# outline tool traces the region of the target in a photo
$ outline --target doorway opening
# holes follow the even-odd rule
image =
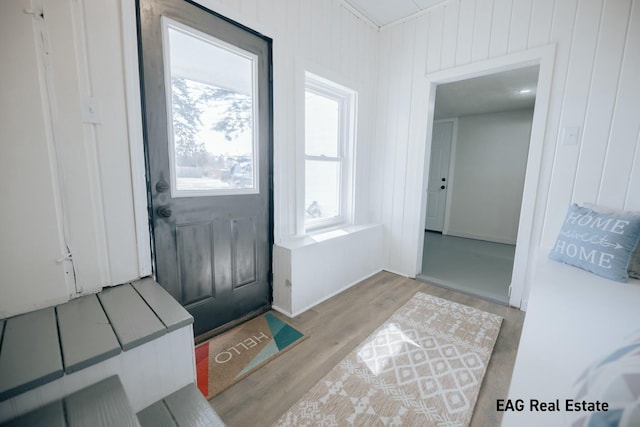
[[[509,304],[525,183],[540,68],[539,64],[439,84],[436,90],[427,182],[424,239],[422,250],[422,267],[416,278],[504,304]]]

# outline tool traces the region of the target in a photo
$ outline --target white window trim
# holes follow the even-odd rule
[[[300,126],[302,130],[301,135],[301,154],[299,164],[300,169],[299,180],[301,199],[298,205],[300,207],[298,217],[304,234],[320,232],[353,224],[354,198],[355,145],[357,108],[357,91],[305,70],[302,91],[301,115]],[[307,90],[338,101],[340,105],[339,153],[338,157],[310,156],[306,154],[304,125],[306,112],[304,99]],[[305,220],[305,176],[307,160],[328,161],[340,161],[340,189],[339,216],[324,219],[308,221]]]
[[[166,104],[169,167],[170,171],[170,192],[172,198],[191,197],[225,196],[234,195],[256,194],[260,193],[259,170],[259,133],[259,128],[254,121],[258,118],[259,93],[258,86],[258,56],[210,35],[162,15],[161,17],[164,77]],[[227,50],[252,62],[252,112],[254,122],[252,126],[253,150],[253,187],[247,188],[192,190],[182,190],[177,188],[176,166],[174,157],[175,147],[173,124],[171,81],[171,48],[169,40],[169,29],[177,31],[211,44],[219,48]]]

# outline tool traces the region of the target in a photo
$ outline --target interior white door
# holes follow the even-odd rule
[[[449,167],[451,152],[451,146],[453,134],[453,121],[434,122],[431,152],[431,157],[427,193],[427,205],[426,230],[443,232],[446,209],[447,192],[449,187]]]

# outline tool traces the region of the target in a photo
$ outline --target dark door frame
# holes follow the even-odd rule
[[[273,69],[273,39],[257,31],[208,8],[192,0],[184,0],[185,2],[203,11],[229,23],[247,32],[264,40],[268,46],[267,60],[268,64],[268,89],[269,121],[271,125],[268,134],[268,204],[269,215],[268,230],[268,267],[267,277],[269,292],[269,304],[265,307],[245,315],[204,334],[199,335],[194,339],[199,342],[207,339],[261,314],[271,309],[271,305],[273,301],[273,255],[274,233],[274,185],[273,180],[274,152]],[[157,265],[153,213],[152,190],[149,153],[149,141],[146,123],[146,106],[144,81],[140,9],[140,0],[136,0],[135,4],[136,22],[136,35],[138,62],[138,75],[140,86],[141,117],[144,154],[147,207],[147,215],[150,237],[151,262],[152,276],[156,279]]]

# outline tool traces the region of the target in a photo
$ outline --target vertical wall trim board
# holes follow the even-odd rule
[[[147,204],[147,193],[146,170],[142,127],[140,83],[139,81],[138,66],[137,36],[135,3],[127,0],[120,0],[120,10],[123,58],[123,71],[124,75],[126,112],[129,142],[129,147],[134,209],[133,208],[136,236],[136,243],[138,259],[138,273],[141,278],[152,274],[151,261],[151,243],[150,228]]]
[[[441,47],[439,53],[439,69],[443,69],[443,60],[444,42],[443,44],[445,29],[446,13],[446,9],[442,8],[439,39],[441,43]],[[428,38],[426,45],[428,49]]]
[[[521,51],[528,47],[528,38],[531,21],[532,0],[522,0],[515,2],[512,8],[511,27],[512,31],[510,31],[509,37],[508,52],[511,53]]]
[[[549,215],[548,208],[551,202],[551,186],[554,181],[554,177],[558,171],[558,154],[560,147],[560,140],[561,134],[560,127],[563,122],[564,109],[561,107],[565,105],[566,97],[566,89],[569,78],[569,72],[573,50],[573,43],[575,36],[575,29],[578,15],[577,10],[577,0],[576,7],[571,28],[571,33],[569,37],[570,42],[567,57],[566,67],[563,71],[564,73],[563,83],[561,87],[561,98],[558,103],[560,111],[558,115],[558,120],[556,129],[548,136],[549,139],[552,135],[555,143],[552,159],[552,164],[550,174],[549,186],[544,203],[544,213],[542,219],[540,239],[541,243],[547,233],[548,221]],[[559,80],[560,75],[553,80]]]
[[[631,23],[632,11],[630,10],[628,14],[627,23],[625,30],[625,45],[621,60],[621,65],[618,74],[618,78],[616,81],[616,93],[615,100],[611,117],[604,159],[602,161],[602,171],[600,180],[598,185],[596,202],[600,201],[603,184],[606,175],[605,170],[609,156],[612,142],[616,113],[619,105],[617,101],[619,100],[621,87],[620,84],[622,80],[622,73],[627,55],[630,42],[628,36]],[[631,7],[633,7],[633,3],[632,1]],[[604,19],[604,12],[603,15],[602,19]]]
[[[67,255],[71,253],[69,231],[68,214],[65,204],[65,182],[64,172],[61,164],[60,141],[56,139],[55,124],[55,94],[53,86],[50,58],[48,49],[49,45],[47,29],[45,20],[32,15],[32,23],[35,41],[38,50],[36,54],[41,101],[49,163],[51,170],[51,186],[55,209],[56,220],[58,225],[58,237],[61,257],[55,261],[63,265],[67,296],[72,297],[77,291],[75,268],[72,258]],[[34,0],[32,4],[37,5],[38,10],[44,10],[43,0]]]
[[[635,145],[638,129],[640,129],[640,117],[637,113],[639,105],[640,93],[640,87],[637,77],[640,73],[640,49],[638,45],[640,38],[640,9],[634,7],[631,19],[633,23],[627,35],[627,42],[624,47],[623,71],[620,76],[620,87],[616,101],[615,112],[606,160],[603,171],[601,189],[599,195],[598,202],[606,206],[620,207],[625,204],[625,195],[618,190],[625,187],[631,178],[634,186],[638,184],[637,177],[634,171],[635,167],[630,153],[636,149]],[[640,197],[631,200],[632,205],[640,202]],[[640,191],[634,190],[633,194],[640,195]]]
[[[530,4],[528,15],[529,19],[528,20],[528,28],[526,42],[526,47],[530,47],[530,39],[531,29],[533,18],[533,9],[534,1],[536,0],[532,0]]]
[[[628,9],[622,14],[627,16],[627,24],[622,35],[622,45],[618,56],[616,46],[611,46],[611,35],[616,36],[619,30],[610,31],[604,36],[602,30],[606,18],[609,17],[608,23],[617,22],[618,14],[607,13],[604,9],[601,18],[599,36],[594,60],[593,71],[594,75],[589,90],[596,100],[590,97],[585,113],[584,130],[572,196],[572,200],[578,202],[598,202],[604,177],[607,157],[613,134],[618,100],[620,96],[624,56],[626,51],[631,16]],[[600,141],[604,149],[602,158],[595,158],[599,151]],[[606,132],[592,132],[592,126],[597,130],[606,125]],[[595,183],[594,192],[581,187],[589,187]],[[618,7],[622,5],[622,1],[608,4]],[[611,79],[609,73],[615,70],[615,78]],[[607,84],[606,91],[601,85]],[[592,141],[591,146],[586,145]],[[596,143],[598,147],[592,147]],[[628,3],[629,9],[632,4]]]
[[[459,2],[455,4],[457,8],[456,12],[457,19],[455,29],[455,41],[453,47],[453,58],[451,66],[455,65],[457,61],[457,54],[459,39],[459,38],[460,17],[461,17],[460,11],[460,7],[461,3]]]
[[[293,121],[295,125],[294,133],[295,131],[294,145],[292,150],[294,161],[294,178],[293,183],[305,183],[305,178],[306,167],[305,158],[305,96],[305,67],[301,58],[296,58],[294,77],[294,93],[293,95],[294,103],[297,107],[294,112]],[[295,217],[295,235],[304,235],[304,213],[305,197],[304,186],[300,185],[294,185],[295,197],[291,200],[296,208],[292,215]]]
[[[411,70],[411,84],[410,117],[422,117],[422,121],[409,119],[408,136],[408,141],[422,141],[422,144],[410,144],[407,148],[406,171],[407,176],[422,177],[424,172],[424,166],[420,161],[425,158],[426,142],[426,134],[429,127],[422,124],[428,117],[428,107],[429,87],[425,73],[424,62],[420,60],[420,54],[424,52],[429,43],[429,35],[430,31],[426,24],[429,20],[427,16],[422,16],[416,22],[416,29],[414,34],[413,59]],[[421,194],[425,191],[423,179],[408,179],[404,189],[405,193],[403,202],[404,212],[419,212],[422,216],[423,202],[419,197],[412,197],[413,194]],[[424,234],[414,232],[412,221],[404,213],[403,218],[403,241],[408,239],[409,247],[414,245],[418,246],[423,245]],[[404,264],[402,269],[411,273],[414,268],[414,261],[421,265],[421,260],[413,261],[411,256],[416,257],[417,253],[408,252],[403,255]],[[441,31],[436,35],[441,48],[442,44]],[[441,16],[440,24],[444,16],[444,9],[436,9]]]
[[[531,20],[528,38],[528,47],[534,47],[540,45],[549,43],[555,10],[556,4],[556,0],[535,0],[533,4],[531,12]],[[546,13],[541,13],[540,10]],[[538,19],[536,23],[536,18]]]
[[[560,117],[562,113],[562,106],[564,101],[566,84],[568,79],[568,69],[571,50],[571,42],[575,28],[577,5],[577,0],[572,2],[564,1],[558,4],[565,7],[555,8],[551,27],[550,40],[557,43],[557,56],[554,68],[553,83],[562,81],[562,85],[556,83],[550,104],[549,116],[545,138],[547,142],[546,155],[550,171],[547,176],[542,177],[545,181],[542,187],[546,189],[546,197],[541,197],[538,208],[540,221],[539,225],[540,229],[538,245],[542,244],[547,225],[547,208],[549,204],[552,179],[556,172],[556,162],[559,142],[558,135],[560,127]],[[562,25],[558,18],[566,8],[565,16],[571,20],[571,26]],[[555,109],[560,110],[555,113]]]
[[[490,34],[489,57],[496,57],[504,55],[508,52],[508,46],[513,4],[513,0],[494,0],[494,6],[492,20],[492,25],[490,29]]]
[[[510,46],[512,37],[511,38],[512,33],[511,30],[514,20],[514,18],[515,8],[514,3],[519,0],[512,0],[511,2],[510,15],[509,23],[507,35],[507,48],[505,54],[511,51],[511,50]]]
[[[472,62],[475,61],[487,59],[489,55],[492,21],[493,6],[494,2],[493,0],[476,0],[472,38],[472,49],[471,58]]]
[[[490,20],[488,34],[488,40],[487,53],[486,58],[490,58],[490,50],[492,38],[492,32],[491,30],[494,26],[494,20],[495,4],[495,0],[491,0],[491,7]]]
[[[456,56],[455,65],[459,66],[467,64],[471,62],[472,53],[473,33],[475,14],[475,2],[472,0],[460,0],[459,18],[456,51]]]
[[[393,213],[393,205],[395,201],[394,188],[394,182],[396,178],[396,153],[395,146],[398,125],[397,120],[387,121],[385,129],[385,135],[383,149],[386,153],[383,159],[386,178],[383,183],[382,218],[385,225],[386,236],[385,247],[386,254],[385,259],[386,264],[390,262],[391,255],[395,249],[394,244]],[[399,53],[401,41],[402,31],[403,27],[394,27],[390,32],[390,53],[389,58],[393,58],[396,60],[389,60],[384,62],[389,71],[389,78],[385,85],[388,98],[385,104],[384,113],[387,118],[391,116],[391,111],[398,111],[399,103],[399,99],[398,90],[396,90],[399,61],[397,57]],[[395,143],[388,143],[392,141]]]
[[[111,284],[111,273],[110,269],[106,219],[103,193],[102,172],[100,163],[98,146],[99,142],[94,124],[81,124],[84,140],[86,169],[90,192],[89,196],[93,230],[95,241],[95,254],[85,253],[86,249],[80,250],[76,247],[75,257],[79,259],[78,270],[80,274],[79,283],[81,293],[99,291],[102,287]],[[89,60],[88,31],[86,24],[86,12],[83,2],[70,2],[71,8],[71,20],[74,42],[75,66],[78,78],[77,82],[80,99],[94,96],[91,65]],[[89,257],[96,263],[96,278],[82,274],[84,267],[90,265]],[[82,234],[83,230],[77,229],[75,235]]]
[[[551,40],[551,36],[553,25],[553,20],[555,16],[555,12],[558,0],[554,0],[553,2],[553,6],[551,12],[551,20],[547,36],[547,41],[549,41]]]
[[[638,164],[640,160],[639,154],[640,152],[640,129],[639,129],[633,156],[634,161],[633,166],[627,186],[625,194],[625,199],[623,209],[628,210],[633,210],[637,211],[640,210],[640,203],[636,202],[633,206],[629,206],[629,200],[631,195],[632,185],[634,181],[633,178],[634,174],[638,173]],[[638,196],[634,194],[637,198]]]
[[[405,52],[410,55],[410,61],[408,64],[406,75],[411,94],[407,100],[408,112],[407,118],[408,124],[406,128],[406,139],[409,139],[411,135],[411,122],[410,118],[414,107],[413,103],[415,99],[414,78],[415,64],[417,60],[415,56],[415,47],[417,44],[417,38],[418,30],[416,25],[417,21],[410,21],[405,24],[410,26],[409,37],[410,43],[405,43],[405,46],[411,47]],[[399,224],[400,228],[400,241],[403,242],[405,238],[405,227],[406,215],[404,215],[404,209],[406,208],[408,188],[410,184],[405,173],[403,182],[401,188],[400,216],[400,220]],[[410,147],[406,145],[406,150],[402,159],[404,167],[401,169],[409,170],[409,161]],[[406,259],[405,254],[400,254],[402,259]],[[405,38],[406,41],[406,33]]]
[[[377,118],[375,126],[375,139],[376,143],[374,147],[373,169],[380,172],[374,177],[372,177],[373,184],[370,189],[375,216],[375,221],[383,223],[384,217],[385,184],[388,177],[388,168],[384,161],[385,157],[386,146],[382,142],[387,140],[386,135],[388,124],[388,115],[385,107],[388,103],[389,93],[389,61],[383,59],[389,57],[391,49],[391,38],[388,31],[386,31],[380,35],[380,43],[378,47],[378,55],[377,62],[378,72],[376,84],[376,95],[377,101],[375,105],[375,114]],[[384,260],[388,259],[388,254],[385,249]],[[387,230],[385,226],[384,236],[386,241]]]
[[[582,125],[581,129],[582,131],[579,137],[578,152],[573,180],[571,186],[571,201],[577,201],[573,199],[575,193],[579,173],[580,166],[583,159],[584,147],[584,132],[587,127],[587,116],[590,109],[595,79],[594,78],[597,65],[598,54],[601,48],[601,39],[602,35],[601,31],[604,18],[604,3],[601,3],[600,15],[596,32],[597,35],[593,58],[590,69],[589,82],[585,106],[582,119],[580,122]],[[606,162],[606,155],[602,162],[603,166]],[[607,146],[608,148],[610,138],[607,138]],[[616,82],[617,87],[618,82]]]
[[[429,15],[429,19],[424,21],[424,40],[419,39],[422,29],[419,24],[417,28],[416,47],[421,46],[422,50],[427,52],[427,61],[429,61],[430,51],[435,50],[431,57],[434,61],[434,63],[421,70],[420,75],[422,78],[426,74],[427,70],[439,70],[443,68],[442,61],[444,45],[443,40],[444,29],[445,9],[441,8],[435,10]],[[415,51],[414,56],[418,56],[418,51]],[[418,63],[418,58],[413,61]],[[425,42],[424,46],[421,45]]]

